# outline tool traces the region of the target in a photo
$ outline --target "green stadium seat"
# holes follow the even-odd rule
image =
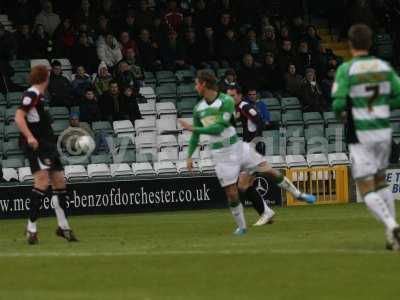
[[[54,134],[58,136],[59,135],[65,130],[70,126],[68,125],[70,125],[68,120],[56,120],[51,124]]]
[[[303,113],[299,110],[290,110],[288,111],[282,115],[282,120],[283,124],[287,126],[290,125],[303,125],[302,114]]]
[[[23,158],[15,157],[16,158],[11,158],[3,160],[2,163],[2,167],[5,168],[19,168],[24,167],[24,162]]]
[[[328,139],[329,143],[334,142],[332,141],[340,140],[340,141],[344,140],[345,136],[344,127],[342,124],[336,124],[338,125],[331,124],[331,125],[327,127],[325,133],[325,137]]]
[[[5,121],[6,109],[6,107],[4,106],[0,106],[0,123]]]
[[[176,82],[176,78],[173,72],[171,71],[157,71],[156,74],[156,79],[158,84],[169,83],[174,83]]]
[[[143,162],[151,162],[155,161],[155,159],[152,153],[136,153],[136,162],[140,163]]]
[[[327,153],[328,151],[328,142],[326,138],[322,137],[317,137],[306,141],[308,142],[307,143],[307,154]]]
[[[286,154],[289,155],[305,155],[306,153],[305,148],[305,144],[303,143],[296,143],[286,147]]]
[[[277,110],[280,111],[281,109],[281,105],[278,99],[274,98],[264,98],[259,100],[261,101],[267,105],[269,111],[273,110]]]
[[[173,103],[176,108],[177,103],[177,100],[173,98],[160,98],[158,102],[160,103],[167,102]]]
[[[282,108],[284,111],[297,109],[301,109],[301,105],[299,99],[295,97],[289,97],[285,98],[282,98],[281,103]]]
[[[335,143],[330,143],[328,146],[328,152],[331,153],[341,153],[346,152],[348,151],[347,146],[343,141],[338,141]]]
[[[166,84],[162,84],[156,88],[156,94],[158,97],[159,98],[176,98],[177,96],[177,87],[175,83],[168,83]]]
[[[131,163],[136,161],[136,152],[133,150],[127,150],[122,154],[117,154],[113,159],[114,163]]]
[[[104,163],[106,164],[110,164],[112,163],[112,159],[110,154],[98,154],[96,155],[91,155],[90,159],[91,163],[96,164]]]
[[[182,98],[185,97],[197,97],[197,92],[194,84],[181,84],[177,89],[177,93],[178,97]]]
[[[266,155],[280,155],[280,131],[278,130],[266,130],[268,131],[263,131],[263,138],[265,145],[266,151]]]
[[[157,82],[155,77],[153,73],[151,72],[144,72],[144,79],[146,84],[156,84],[156,82]]]
[[[400,122],[395,122],[391,123],[393,131],[393,137],[400,137]]]
[[[177,102],[177,110],[179,115],[185,114],[187,113],[192,114],[193,110],[197,103],[197,98],[182,98],[181,100]]]
[[[306,126],[308,126],[314,124],[324,124],[324,120],[322,118],[321,114],[318,112],[305,112],[307,113],[303,113],[303,119]]]
[[[2,141],[5,135],[5,126],[4,122],[0,122],[0,141]]]
[[[192,70],[179,70],[175,72],[175,77],[176,75],[177,80],[179,83],[188,82],[193,82],[195,78],[196,75],[194,71]]]
[[[304,128],[301,126],[288,126],[286,129],[286,136],[287,138],[292,137],[304,137]]]
[[[329,112],[324,112],[323,115],[324,120],[326,125],[332,124],[336,124],[340,122],[339,121],[336,117],[335,113],[331,111]]]
[[[26,72],[22,73],[16,73],[11,77],[11,81],[15,84],[16,84],[25,88],[27,88],[29,85],[28,81],[29,73],[25,73]]]
[[[308,128],[305,130],[305,134],[306,140],[309,140],[313,138],[314,137],[324,137],[324,127],[322,126],[317,127],[316,125],[316,127]]]
[[[11,155],[22,155],[22,150],[21,150],[19,145],[19,141],[17,138],[13,138],[3,144],[3,151],[6,157],[8,157]]]
[[[2,106],[7,106],[7,104],[5,96],[1,93],[0,94],[0,106],[4,107]]]
[[[103,131],[110,134],[113,134],[113,129],[110,123],[106,121],[97,121],[99,122],[94,122],[92,123],[92,127],[93,131]]]
[[[61,157],[61,162],[62,160],[63,165],[87,165],[90,163],[88,158],[86,155],[68,156],[65,155]]]
[[[62,120],[68,120],[69,118],[69,112],[67,108],[65,107],[50,107],[49,112],[52,118],[55,120],[61,119]]]
[[[19,106],[15,106],[8,108],[5,112],[5,117],[4,119],[7,124],[13,123],[15,118],[16,111],[18,107]]]
[[[400,121],[400,109],[398,109],[391,111],[390,121],[391,120],[393,122]]]
[[[14,69],[15,72],[29,72],[30,70],[30,61],[28,60],[13,60],[9,62],[10,66]]]
[[[275,122],[280,123],[282,119],[282,116],[280,111],[270,111],[270,118],[272,122]]]
[[[22,100],[22,92],[8,92],[6,96],[8,106],[16,105],[20,105]]]
[[[5,131],[4,131],[6,140],[9,140],[13,138],[17,138],[20,134],[19,128],[17,127],[15,123],[5,126]]]

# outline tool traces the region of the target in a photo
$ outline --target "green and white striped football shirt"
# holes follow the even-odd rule
[[[392,132],[390,122],[390,108],[400,107],[400,79],[392,68],[387,62],[372,56],[359,56],[348,62],[344,63],[338,68],[335,81],[332,88],[332,97],[334,98],[333,109],[338,116],[350,106],[355,130],[355,132],[359,143],[371,143],[390,140]]]

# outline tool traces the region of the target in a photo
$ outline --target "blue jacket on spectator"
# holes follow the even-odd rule
[[[255,104],[258,111],[259,112],[262,119],[264,123],[269,123],[271,119],[270,117],[270,113],[266,104],[263,102],[259,100],[255,103]]]

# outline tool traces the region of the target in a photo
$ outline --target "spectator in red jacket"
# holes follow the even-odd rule
[[[178,11],[177,2],[176,0],[169,0],[167,4],[168,9],[167,12],[164,17],[166,22],[174,31],[178,32],[183,21],[183,14]]]

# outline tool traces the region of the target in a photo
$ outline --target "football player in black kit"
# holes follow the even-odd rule
[[[64,177],[64,172],[57,148],[51,125],[51,119],[44,107],[44,94],[47,88],[49,80],[49,73],[46,66],[40,65],[32,68],[29,78],[31,86],[28,90],[23,93],[22,102],[16,112],[15,121],[21,133],[20,138],[20,145],[26,157],[29,161],[31,170],[34,177],[34,185],[31,193],[28,224],[26,230],[27,240],[29,244],[38,244],[37,227],[37,220],[39,216],[39,211],[43,200],[50,185],[51,185],[53,194],[52,201],[56,214],[58,225],[56,230],[56,234],[70,242],[78,241],[69,225],[65,212],[69,198]]]
[[[241,89],[237,86],[235,86],[228,88],[227,93],[229,95],[234,99],[236,108],[236,119],[241,121],[243,128],[243,141],[250,143],[254,143],[256,138],[262,136],[263,126],[262,120],[254,105],[243,100]],[[274,211],[268,207],[267,203],[261,197],[254,186],[254,182],[256,178],[254,175],[250,175],[246,173],[241,173],[238,182],[238,190],[242,193],[252,202],[255,209],[260,216],[260,219],[253,226],[261,226],[267,224],[271,224],[273,221]]]

